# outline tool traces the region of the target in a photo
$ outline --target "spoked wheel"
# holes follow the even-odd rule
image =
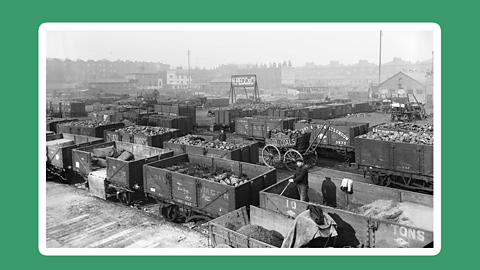
[[[281,161],[281,154],[278,148],[272,145],[267,145],[263,148],[262,153],[262,157],[265,164],[266,165],[270,167],[278,167]]]
[[[178,218],[179,214],[179,210],[178,206],[174,205],[169,205],[161,207],[160,206],[160,211],[162,215],[167,221],[172,222],[173,222]]]
[[[395,115],[391,114],[390,120],[393,122],[395,121]]]
[[[288,170],[293,171],[295,171],[296,167],[296,160],[298,159],[302,159],[303,161],[303,157],[297,150],[291,149],[287,151],[284,156],[283,161]]]
[[[120,202],[125,205],[128,206],[132,203],[132,197],[130,192],[121,192],[117,194],[117,196]]]
[[[405,122],[408,122],[409,120],[409,116],[406,114],[402,116],[402,120]]]

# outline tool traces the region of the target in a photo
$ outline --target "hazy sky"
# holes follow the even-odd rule
[[[185,31],[172,30],[168,31],[77,31],[57,31],[49,30],[47,34],[47,58],[63,58],[89,60],[111,59],[116,60],[146,61],[161,62],[175,66],[187,67],[187,51],[191,50],[191,67],[213,68],[222,64],[275,63],[291,60],[294,66],[302,66],[307,62],[323,65],[333,60],[347,65],[356,63],[361,59],[378,64],[379,46],[379,31],[324,31],[282,31],[278,30],[264,31],[213,31],[209,30]],[[433,31],[406,31],[386,30],[382,39],[382,63],[390,62],[395,56],[407,61],[421,61],[431,58],[433,47]]]

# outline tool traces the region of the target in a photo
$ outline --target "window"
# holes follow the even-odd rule
[[[414,93],[413,89],[408,89],[407,92],[407,94],[414,94]]]
[[[417,89],[416,92],[418,94],[423,94],[423,90],[421,89]]]

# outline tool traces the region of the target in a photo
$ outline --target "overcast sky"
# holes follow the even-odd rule
[[[49,30],[47,34],[47,58],[63,58],[89,60],[99,60],[104,58],[110,60],[151,61],[186,67],[188,62],[187,51],[191,50],[191,67],[213,68],[222,64],[275,63],[291,60],[294,66],[302,66],[307,62],[323,65],[327,64],[331,61],[338,61],[343,64],[355,64],[361,59],[378,64],[379,60],[379,31],[323,31],[210,31],[172,31],[57,31]],[[392,61],[393,57],[399,57],[404,60],[413,62],[426,60],[432,57],[433,43],[433,31],[406,31],[386,30],[382,39],[382,63]]]

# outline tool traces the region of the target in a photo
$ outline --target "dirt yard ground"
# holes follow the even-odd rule
[[[207,248],[207,237],[195,230],[181,225],[167,222],[160,217],[152,215],[140,209],[129,207],[110,201],[106,201],[93,197],[86,191],[69,185],[47,182],[46,237],[47,241],[47,248],[120,248],[124,247],[131,248]]]

